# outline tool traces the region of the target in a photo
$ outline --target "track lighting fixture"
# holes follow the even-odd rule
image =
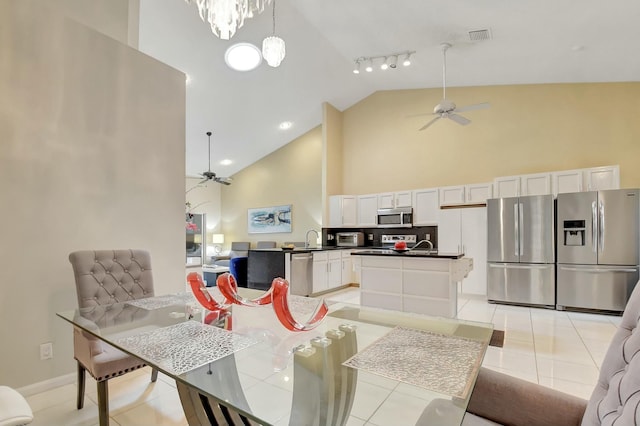
[[[405,51],[401,52],[398,52],[385,55],[368,57],[359,57],[354,60],[355,64],[353,71],[354,74],[360,74],[361,65],[364,63],[366,73],[367,72],[373,72],[374,63],[379,64],[380,70],[395,69],[397,68],[398,59],[402,56],[403,60],[402,64],[408,67],[411,63],[410,56],[417,52],[413,51]]]
[[[366,72],[372,72],[373,70],[373,65],[372,67],[373,61],[373,59],[369,57],[367,65],[365,69]]]
[[[359,59],[357,60],[356,61],[355,68],[353,69],[353,73],[355,74],[359,74],[360,72],[361,61]]]

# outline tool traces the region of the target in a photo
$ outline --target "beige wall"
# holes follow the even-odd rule
[[[55,312],[76,308],[77,300],[68,254],[78,249],[143,248],[151,252],[157,293],[168,293],[184,289],[184,160],[185,90],[183,74],[103,35],[49,11],[36,8],[32,0],[0,1],[0,331],[1,353],[0,384],[21,387],[74,372],[71,326],[55,316]],[[53,341],[54,359],[39,361],[39,344]]]
[[[407,90],[377,92],[343,112],[343,177],[343,194],[355,194],[487,182],[498,176],[540,172],[616,164],[620,165],[622,187],[640,187],[640,83],[611,83],[607,84],[559,84],[452,88],[447,90],[447,96],[461,106],[486,101],[491,102],[491,109],[463,113],[474,122],[467,126],[461,126],[449,120],[439,121],[425,131],[417,131],[431,116],[406,118],[412,114],[431,111],[441,98],[441,89]]]
[[[222,188],[222,229],[225,235],[225,250],[228,250],[232,241],[247,241],[255,243],[262,240],[275,241],[279,244],[285,241],[304,241],[306,230],[313,229],[320,231],[322,215],[321,177],[322,159],[322,127],[318,127],[267,156],[233,176],[233,184]],[[247,209],[292,204],[292,233],[258,234],[247,234]]]
[[[343,183],[343,154],[342,150],[343,142],[343,114],[329,103],[323,103],[323,123],[322,128],[323,138],[322,197],[323,200],[327,200],[327,196],[333,194],[341,194]],[[323,204],[323,223],[327,223],[328,219],[328,203]]]

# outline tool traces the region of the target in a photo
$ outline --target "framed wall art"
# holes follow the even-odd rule
[[[258,208],[254,208],[248,209],[248,233],[288,233],[292,232],[291,223],[291,211],[292,205],[282,205],[280,206]]]

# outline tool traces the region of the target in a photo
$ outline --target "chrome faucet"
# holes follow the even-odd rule
[[[426,242],[429,246],[429,250],[431,251],[435,250],[434,249],[433,243],[430,240],[424,239],[415,244],[411,249],[412,250],[414,249],[424,242]]]
[[[320,236],[320,234],[315,229],[311,229],[309,230],[308,230],[305,236],[305,248],[309,248],[310,246],[308,239],[309,233],[313,232],[314,233],[316,234],[316,241]]]

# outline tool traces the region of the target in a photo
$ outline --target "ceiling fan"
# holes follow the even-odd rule
[[[198,185],[212,181],[226,185],[230,185],[232,180],[230,177],[218,177],[215,173],[211,171],[211,136],[213,132],[209,131],[205,133],[208,137],[209,153],[209,166],[208,171],[202,173],[201,176],[206,179],[198,183]]]
[[[490,104],[488,103],[482,103],[461,107],[457,107],[456,104],[451,101],[446,99],[446,52],[452,45],[448,43],[443,43],[440,45],[443,55],[443,98],[441,102],[435,106],[434,111],[432,114],[437,116],[420,128],[419,131],[424,130],[440,119],[447,118],[461,125],[468,125],[472,121],[458,114],[459,113],[473,110],[489,108]]]

